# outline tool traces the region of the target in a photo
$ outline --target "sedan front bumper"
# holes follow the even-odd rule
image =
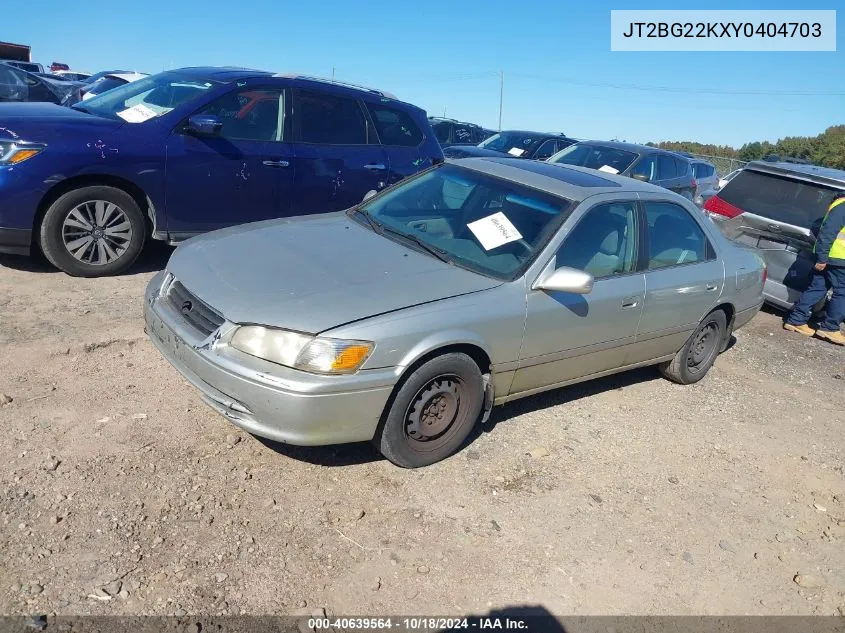
[[[335,444],[370,440],[374,437],[380,418],[398,378],[398,368],[360,371],[354,374],[339,376],[322,376],[294,370],[254,358],[226,346],[216,345],[215,336],[198,338],[182,317],[160,294],[165,273],[160,273],[150,282],[145,296],[144,309],[147,334],[164,357],[200,392],[207,403],[234,424],[253,434],[278,441],[302,446]]]

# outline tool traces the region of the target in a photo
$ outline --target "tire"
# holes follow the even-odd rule
[[[725,311],[715,310],[706,316],[701,322],[699,326],[672,360],[659,365],[660,373],[667,379],[680,384],[691,384],[697,382],[703,378],[712,366],[723,347],[726,334],[727,322]]]
[[[442,460],[451,455],[461,447],[479,418],[482,410],[484,385],[480,368],[470,357],[461,353],[448,353],[425,362],[406,378],[385,410],[380,431],[373,440],[381,454],[397,466],[411,468],[426,466]]]
[[[39,232],[40,246],[44,254],[53,265],[71,276],[84,277],[99,277],[119,274],[127,270],[135,262],[145,243],[147,228],[144,216],[134,199],[123,190],[107,186],[89,186],[66,192],[50,205],[42,221]]]

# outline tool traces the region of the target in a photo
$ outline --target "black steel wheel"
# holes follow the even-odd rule
[[[383,415],[381,428],[373,440],[381,453],[395,464],[408,468],[430,465],[447,457],[459,449],[480,417],[483,401],[484,382],[479,367],[469,356],[459,353],[448,353],[425,362],[404,379]]]
[[[659,368],[664,377],[679,384],[692,384],[702,379],[713,365],[718,355],[724,347],[727,327],[727,317],[723,310],[717,309],[707,315],[701,322],[698,327],[672,360],[662,364]]]

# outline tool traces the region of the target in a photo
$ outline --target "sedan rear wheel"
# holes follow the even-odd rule
[[[727,326],[727,319],[724,310],[718,309],[707,315],[701,322],[699,326],[671,361],[662,364],[659,368],[664,377],[679,384],[692,384],[702,379],[713,365],[724,344]]]
[[[480,416],[483,403],[484,382],[479,367],[469,356],[459,353],[448,353],[430,360],[413,371],[404,381],[384,414],[382,427],[374,442],[382,454],[393,463],[406,468],[412,468],[429,465],[446,458],[460,448]]]

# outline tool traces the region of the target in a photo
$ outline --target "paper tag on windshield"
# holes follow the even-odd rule
[[[510,154],[514,156],[518,157],[524,154],[526,150],[517,147],[513,147],[507,152]]]
[[[597,170],[613,174],[618,174],[619,172],[618,170],[612,167],[607,165],[604,165]]]
[[[485,250],[492,250],[504,244],[521,239],[522,236],[506,216],[501,211],[494,214],[468,224],[467,226],[479,241]]]
[[[126,121],[132,123],[140,123],[157,116],[157,112],[143,104],[137,104],[116,114]]]

